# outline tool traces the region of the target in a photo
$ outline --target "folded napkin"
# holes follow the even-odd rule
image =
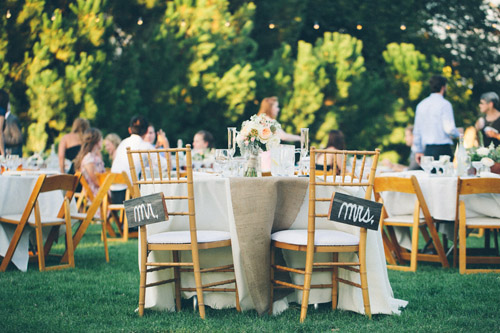
[[[490,172],[483,172],[485,171],[481,172],[480,177],[481,178],[500,178],[500,174],[498,174]]]

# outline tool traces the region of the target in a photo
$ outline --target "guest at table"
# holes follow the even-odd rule
[[[23,136],[22,132],[22,128],[19,119],[11,111],[11,104],[9,103],[7,107],[7,111],[5,115],[5,121],[3,131],[4,142],[6,154],[9,150],[11,155],[16,155],[22,157]]]
[[[334,151],[339,150],[345,150],[346,148],[345,141],[345,137],[342,131],[337,130],[330,131],[326,149]],[[325,158],[325,154],[319,152],[316,156],[316,170],[323,170],[323,166]],[[341,155],[337,155],[336,158],[337,159],[336,164],[336,174],[340,174],[343,164],[343,158]],[[333,155],[330,154],[326,156],[327,171],[331,170],[333,166]]]
[[[258,111],[257,115],[265,114],[272,119],[277,119],[280,110],[279,105],[278,98],[274,96],[272,97],[267,97],[262,100],[259,111]],[[286,141],[291,142],[300,141],[300,135],[289,134],[285,132],[281,129],[279,129],[279,136],[281,141]]]
[[[7,110],[9,101],[9,97],[8,93],[4,90],[0,88],[0,156],[5,156],[4,143],[4,131],[5,117]]]
[[[476,122],[475,126],[477,131],[481,133],[483,137],[484,146],[487,147],[492,143],[497,147],[500,143],[500,111],[498,110],[499,106],[499,96],[494,92],[488,92],[481,95],[480,99],[479,108],[482,115]]]
[[[207,151],[214,148],[214,138],[212,134],[208,131],[204,130],[200,130],[194,135],[193,140],[193,151],[196,153],[206,152]]]
[[[155,146],[157,148],[169,148],[169,143],[167,138],[166,140],[166,146],[159,143],[161,142],[157,141],[156,140],[157,134],[155,131],[155,127],[154,126],[150,124],[146,133],[143,137],[144,141],[148,142]],[[162,135],[161,136],[166,138],[166,136],[163,130],[161,128],[158,132],[158,135]],[[155,142],[155,140],[156,141],[156,145]]]
[[[59,144],[58,150],[59,166],[61,173],[65,173],[65,159],[72,161],[76,158],[81,148],[83,141],[83,136],[86,130],[90,128],[88,120],[81,118],[77,118],[73,121],[71,132],[63,136]],[[72,162],[68,172],[67,173],[74,174],[75,170]]]
[[[84,177],[93,193],[96,194],[99,188],[99,182],[97,177],[97,173],[105,173],[105,168],[101,153],[102,143],[102,135],[99,129],[91,128],[84,133],[81,149],[74,161],[75,170],[81,171],[83,176]]]
[[[422,156],[432,156],[437,160],[440,155],[448,155],[453,159],[452,145],[453,143],[452,139],[459,137],[460,133],[455,125],[452,104],[444,98],[447,86],[447,80],[444,76],[435,75],[430,78],[429,83],[431,90],[431,94],[417,105],[413,132],[414,140],[412,150],[415,154],[415,159],[420,165],[420,160]]]
[[[136,115],[131,118],[128,129],[130,136],[121,141],[116,150],[115,158],[112,163],[111,172],[116,173],[126,172],[132,182],[126,148],[129,147],[133,150],[150,150],[156,148],[150,142],[146,142],[143,137],[147,132],[149,124],[146,118],[141,115]],[[118,184],[111,185],[111,197],[112,203],[123,203],[125,197],[126,185]],[[159,131],[157,138],[159,146],[168,147],[168,142],[162,130],[161,133]],[[135,155],[134,162],[135,168],[138,177],[141,168],[140,159]],[[166,165],[166,160],[161,160],[162,165]],[[152,163],[157,163],[155,159]]]
[[[121,141],[121,138],[115,133],[108,133],[104,139],[104,147],[108,155],[111,162],[115,159],[116,154],[116,150]]]

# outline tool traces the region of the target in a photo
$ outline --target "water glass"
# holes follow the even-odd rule
[[[295,156],[295,149],[294,145],[280,145],[271,149],[271,174],[274,176],[294,176]]]

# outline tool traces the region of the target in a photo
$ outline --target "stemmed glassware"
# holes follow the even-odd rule
[[[422,156],[421,158],[420,165],[424,171],[428,174],[430,174],[430,173],[433,168],[433,163],[434,159],[433,156]]]
[[[478,176],[480,175],[481,171],[483,165],[481,161],[473,161],[472,163],[472,167],[476,170],[475,175]]]
[[[226,175],[227,171],[228,165],[231,159],[229,149],[216,149],[215,152],[215,160],[216,172],[220,174]]]
[[[237,134],[236,127],[229,127],[227,128],[228,134],[228,150],[230,159],[232,159],[235,153],[236,147],[236,136]]]

